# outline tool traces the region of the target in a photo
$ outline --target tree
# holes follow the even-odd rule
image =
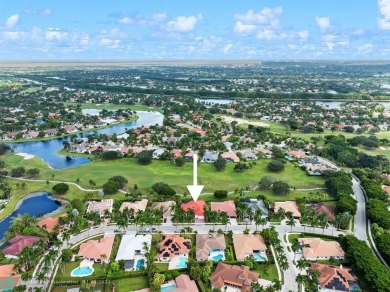
[[[267,165],[267,169],[270,171],[275,172],[279,172],[283,170],[284,170],[285,166],[283,162],[280,160],[273,160]]]
[[[213,163],[216,170],[217,171],[219,172],[224,170],[226,168],[226,164],[227,164],[226,160],[221,157],[220,157]]]
[[[107,180],[113,182],[117,184],[119,189],[120,189],[124,188],[127,183],[128,183],[128,181],[125,177],[121,176],[114,176],[108,179],[110,180]]]
[[[182,157],[178,157],[177,159],[176,157],[175,163],[177,167],[183,167],[185,164],[185,159]]]
[[[246,163],[242,163],[240,162],[236,164],[235,163],[234,170],[236,172],[243,172],[249,168],[247,164]]]
[[[266,190],[270,189],[275,181],[275,178],[271,176],[263,176],[258,184],[260,190]]]
[[[291,231],[292,231],[292,227],[296,225],[296,223],[293,217],[289,218],[288,218],[287,222],[285,223],[291,227]]]
[[[102,187],[104,194],[112,194],[116,193],[119,189],[119,187],[117,183],[113,181],[109,181],[105,183]]]
[[[114,273],[119,271],[120,268],[119,263],[114,261],[115,262],[110,263],[110,271]]]
[[[272,189],[274,194],[279,195],[286,195],[290,192],[290,188],[289,184],[283,181],[277,181],[273,183],[273,185]]]
[[[173,189],[167,184],[162,182],[159,182],[152,185],[152,188],[156,193],[164,198],[173,197],[176,193],[177,192]]]
[[[214,197],[220,199],[222,199],[227,198],[228,192],[225,190],[216,190],[214,193]]]
[[[19,167],[11,169],[11,176],[14,177],[21,177],[26,173],[26,169],[23,167]]]
[[[165,281],[165,276],[163,274],[155,273],[152,279],[151,278],[150,287],[152,292],[159,292],[161,290],[161,286]]]
[[[137,156],[138,163],[142,165],[147,165],[151,163],[152,161],[152,153],[153,152],[144,150],[145,151],[140,152]]]
[[[55,185],[52,188],[53,191],[58,194],[65,194],[69,189],[69,185],[65,183],[59,183]]]
[[[296,277],[296,281],[298,284],[298,291],[302,291],[302,289],[301,289],[303,284],[307,281],[307,277],[301,274],[298,274]]]
[[[30,178],[34,178],[39,176],[40,172],[41,171],[37,168],[31,168],[33,169],[28,169],[26,173]]]
[[[118,151],[105,151],[101,154],[101,158],[104,160],[112,160],[117,159],[122,157],[122,154]]]

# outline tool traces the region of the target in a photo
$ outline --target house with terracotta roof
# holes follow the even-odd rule
[[[182,151],[177,149],[173,149],[175,150],[171,150],[170,154],[171,154],[173,159],[176,159],[182,156]]]
[[[300,243],[302,252],[305,259],[313,261],[320,260],[327,260],[332,257],[338,259],[344,259],[345,254],[339,243],[336,241],[326,241],[319,238],[298,238],[298,242]]]
[[[111,254],[114,241],[114,235],[105,235],[104,237],[98,240],[89,240],[80,244],[80,246],[77,256],[96,262],[103,262],[108,263],[110,259]]]
[[[152,203],[151,208],[151,210],[157,209],[161,211],[162,215],[163,223],[172,222],[173,211],[173,207],[174,207],[176,203],[173,201],[166,201],[164,202],[156,202]]]
[[[227,161],[225,162],[232,162],[236,163],[240,161],[240,159],[234,152],[230,151],[231,152],[225,152],[221,154],[221,157]]]
[[[229,201],[219,202],[211,202],[210,204],[212,212],[213,211],[222,212],[226,212],[230,218],[236,218],[237,216],[236,212],[236,208],[235,204],[233,200],[227,200]]]
[[[1,265],[0,268],[0,287],[1,291],[13,291],[13,288],[20,285],[21,279],[21,275],[17,273],[17,272],[14,268],[14,264],[9,264],[5,265]]]
[[[56,218],[51,217],[47,217],[38,222],[38,226],[43,229],[44,229],[48,232],[53,232],[55,228],[59,223],[59,217],[54,217]],[[65,213],[60,216],[61,217],[66,217],[69,216]]]
[[[272,158],[273,156],[273,151],[268,149],[260,149],[259,148],[258,153],[262,153],[260,154],[266,157],[264,158]]]
[[[204,219],[204,215],[205,201],[201,200],[195,201],[192,200],[186,203],[182,203],[181,206],[182,209],[187,212],[189,209],[193,209],[195,214],[195,219]]]
[[[242,266],[223,264],[225,263],[218,263],[216,270],[212,273],[210,279],[212,288],[221,289],[228,287],[227,291],[229,291],[229,288],[235,288],[243,292],[252,291],[252,283],[258,282],[259,278],[259,273],[250,271],[248,266],[240,265]]]
[[[119,210],[122,212],[127,208],[129,210],[134,210],[134,216],[140,211],[145,211],[148,203],[148,200],[146,199],[141,199],[143,200],[132,202],[123,202],[121,205]]]
[[[304,159],[306,156],[305,152],[297,150],[292,150],[288,151],[286,155],[286,159],[290,160],[297,159]]]
[[[87,210],[86,211],[87,213],[91,212],[95,212],[99,214],[100,216],[104,216],[105,211],[108,210],[108,212],[112,213],[113,203],[113,199],[104,199],[100,201],[90,201],[88,204]]]
[[[162,241],[158,245],[158,251],[156,256],[156,260],[160,262],[166,262],[171,261],[173,257],[177,256],[186,257],[187,259],[191,248],[191,239],[186,239],[181,236],[173,234],[166,234],[162,236]]]
[[[334,207],[330,205],[321,203],[317,203],[319,204],[314,204],[307,207],[315,209],[317,214],[319,215],[322,214],[326,214],[327,221],[329,222],[333,222],[335,219],[334,211]]]
[[[178,287],[169,291],[173,292],[199,292],[198,288],[195,281],[193,280],[187,275],[182,274],[175,279],[176,287]]]
[[[283,202],[275,202],[274,205],[274,212],[276,213],[279,209],[283,209],[286,213],[288,212],[292,212],[295,219],[299,219],[301,218],[301,214],[297,205],[295,201],[287,201]]]
[[[217,261],[225,258],[224,252],[226,248],[225,238],[223,234],[221,235],[213,233],[214,234],[196,234],[196,258],[198,261],[215,260]]]
[[[315,263],[311,263],[311,267],[312,269],[320,271],[320,275],[318,280],[321,291],[349,291],[347,292],[358,290],[359,286],[357,282],[357,278],[352,274],[350,268],[343,268],[342,266],[338,267],[322,264]]]
[[[267,247],[264,238],[259,234],[234,234],[232,235],[235,254],[238,261],[243,261],[247,258],[252,256],[255,260],[259,261],[263,261],[267,259],[266,256]]]
[[[198,128],[193,128],[189,130],[192,132],[198,133],[201,137],[204,137],[206,135],[206,131],[202,130]]]
[[[4,253],[7,258],[17,258],[18,256],[26,246],[31,247],[37,243],[41,238],[36,236],[22,235],[17,235],[11,239],[4,244],[2,249]]]

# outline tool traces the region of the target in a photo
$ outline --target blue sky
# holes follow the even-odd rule
[[[390,0],[127,0],[82,0],[51,1],[47,0],[0,0],[0,60],[21,60],[134,59],[326,59],[390,59]]]

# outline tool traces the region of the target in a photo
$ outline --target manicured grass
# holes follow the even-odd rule
[[[115,291],[118,292],[125,292],[143,289],[149,287],[148,278],[145,276],[141,276],[139,277],[135,277],[120,279],[115,280],[111,280],[111,283],[114,283],[116,287]],[[111,290],[107,288],[111,288],[111,284],[109,284],[109,287],[107,284],[106,289],[106,291],[111,291]]]
[[[94,271],[92,275],[90,276],[82,277],[82,279],[77,277],[72,277],[71,274],[72,270],[79,267],[81,261],[74,261],[76,262],[67,263],[65,266],[65,270],[63,274],[61,268],[59,268],[55,278],[55,281],[71,280],[92,280],[98,278],[104,278],[106,277],[106,273],[104,272],[102,264],[94,264],[93,267]]]
[[[169,264],[170,263],[156,263],[156,268],[157,266],[158,271],[163,272],[168,270]]]
[[[98,104],[84,103],[80,105],[82,109],[105,109],[110,110],[125,109],[129,109],[139,111],[157,111],[162,113],[163,112],[162,108],[156,107],[150,107],[145,105],[139,104],[131,105],[127,105],[107,104]],[[64,105],[69,106],[75,106],[79,103],[63,102]]]
[[[390,150],[383,150],[379,148],[378,148],[371,150],[368,149],[363,147],[354,147],[356,148],[360,151],[363,152],[367,153],[367,154],[375,156],[376,155],[385,155],[389,160],[390,158]],[[386,147],[390,147],[390,146],[384,146]]]
[[[277,269],[275,264],[256,264],[256,266],[254,270],[260,274],[260,278],[272,281],[274,280],[278,280],[278,274]]]
[[[179,168],[167,161],[162,161],[154,160],[150,165],[144,166],[139,165],[136,159],[131,158],[127,158],[111,161],[96,160],[90,163],[68,169],[56,170],[51,169],[41,160],[36,158],[28,160],[16,159],[13,154],[7,154],[3,159],[6,163],[8,169],[19,166],[24,166],[26,169],[35,167],[41,170],[40,177],[37,179],[51,180],[54,173],[56,180],[75,182],[78,177],[80,180],[80,185],[86,188],[91,188],[88,182],[91,179],[97,183],[97,188],[102,186],[110,177],[117,175],[121,175],[127,178],[129,182],[128,186],[131,187],[135,184],[144,189],[150,188],[154,183],[162,181],[170,185],[179,193],[186,191],[186,186],[192,182],[192,163],[188,163],[183,167]],[[217,172],[212,164],[200,163],[198,167],[198,184],[205,185],[204,192],[206,193],[221,189],[232,191],[239,187],[251,187],[257,184],[261,177],[265,175],[271,175],[278,180],[285,180],[292,186],[299,188],[312,188],[323,187],[324,182],[324,178],[309,176],[302,170],[289,163],[286,164],[285,170],[279,173],[270,173],[267,169],[267,165],[271,161],[267,159],[257,160],[257,165],[242,173],[237,173],[233,171],[234,163],[228,163],[226,169],[221,172]],[[123,197],[123,194],[118,196]]]

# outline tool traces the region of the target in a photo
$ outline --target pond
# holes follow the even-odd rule
[[[59,155],[57,152],[63,148],[63,141],[69,141],[69,137],[55,139],[42,141],[15,143],[8,144],[17,152],[30,154],[40,158],[49,164],[54,169],[62,169],[81,165],[90,162],[90,159],[83,157],[75,157],[69,161],[63,155]],[[146,125],[153,125],[157,124],[161,125],[163,121],[163,114],[156,112],[152,112],[140,111],[136,113],[139,117],[138,121],[114,125],[110,127],[102,129],[79,134],[78,137],[86,137],[91,134],[104,134],[111,135],[115,133],[118,134],[124,133],[126,130],[140,127]],[[100,110],[89,110],[88,113],[95,112]]]
[[[53,212],[57,210],[61,206],[59,202],[54,199],[49,193],[43,192],[39,192],[37,193],[33,193],[27,196],[23,201],[19,202],[19,206],[8,216],[3,219],[0,223],[0,239],[2,239],[4,235],[5,231],[9,229],[12,221],[12,217],[16,217],[20,214],[28,214],[37,217],[41,214],[48,214]]]

